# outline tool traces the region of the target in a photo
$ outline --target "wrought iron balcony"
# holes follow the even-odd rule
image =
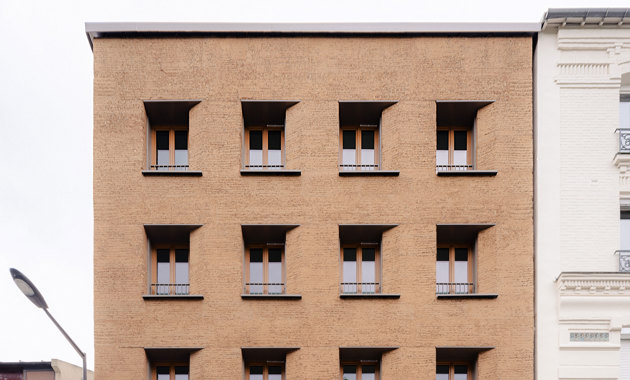
[[[361,171],[379,170],[379,165],[377,164],[340,164],[339,166],[341,170],[348,171],[356,170]]]
[[[273,283],[253,282],[249,282],[245,284],[244,292],[247,294],[259,295],[266,294],[283,294],[287,291],[284,283]]]
[[[453,283],[449,282],[447,283],[436,283],[436,294],[468,294],[475,293],[475,283]]]
[[[630,250],[619,250],[615,252],[615,253],[619,255],[619,272],[630,272]]]
[[[283,169],[284,167],[284,165],[280,164],[278,165],[245,165],[245,169],[250,170],[260,170],[269,169],[276,170]]]
[[[376,294],[381,292],[380,283],[376,282],[342,282],[340,285],[341,289],[341,293],[346,294]]]
[[[188,170],[189,166],[190,165],[151,165],[150,168],[151,170],[164,171],[177,171]]]
[[[151,290],[150,294],[155,295],[189,295],[189,284],[167,284],[157,283],[155,284],[151,284]]]
[[[436,171],[440,172],[441,171],[462,171],[471,170],[473,169],[473,165],[436,165]]]
[[[626,154],[630,153],[630,129],[618,129],[619,135],[619,153],[623,153]]]

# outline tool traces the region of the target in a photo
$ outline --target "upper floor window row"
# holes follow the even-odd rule
[[[369,175],[398,175],[398,171],[384,170],[382,161],[381,124],[383,112],[397,102],[394,101],[339,101],[339,155],[338,159],[339,175],[344,176]],[[271,101],[241,100],[244,126],[241,175],[300,175],[300,171],[286,169],[286,148],[285,134],[286,112],[299,101]],[[142,173],[146,175],[164,175],[168,174],[201,175],[200,171],[189,170],[189,112],[200,101],[145,101],[148,124],[147,169]],[[436,147],[435,154],[437,175],[460,175],[464,174],[495,175],[497,171],[477,170],[476,161],[476,128],[478,110],[488,105],[492,101],[436,101]]]

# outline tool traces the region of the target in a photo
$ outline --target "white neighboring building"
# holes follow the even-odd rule
[[[630,379],[630,317],[630,261],[623,261],[630,256],[630,9],[550,9],[544,18],[535,53],[535,156],[536,310],[537,314],[536,353],[537,380],[616,379]]]

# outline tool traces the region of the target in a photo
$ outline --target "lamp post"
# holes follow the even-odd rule
[[[83,363],[83,374],[82,379],[87,380],[86,354],[80,350],[80,349],[76,344],[48,311],[48,306],[42,295],[33,283],[23,274],[19,271],[13,268],[10,268],[10,272],[13,279],[17,286],[27,298],[39,308],[43,309],[46,314],[53,322],[76,351],[81,356]]]

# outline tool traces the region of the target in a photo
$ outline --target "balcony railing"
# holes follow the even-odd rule
[[[189,284],[164,284],[158,283],[160,284],[151,284],[151,294],[156,295],[189,295]]]
[[[284,283],[272,283],[254,282],[251,283],[245,283],[245,287],[244,291],[248,294],[283,294],[287,291]]]
[[[466,294],[475,293],[475,283],[453,283],[449,282],[447,283],[436,283],[436,294]]]
[[[245,165],[245,169],[251,170],[255,170],[274,169],[283,169],[284,167],[284,165],[280,164],[278,165]]]
[[[190,165],[151,165],[150,168],[151,170],[164,171],[177,171],[188,170],[189,166]]]
[[[630,250],[619,250],[615,252],[615,253],[619,255],[619,272],[630,272]]]
[[[340,170],[351,171],[356,170],[363,171],[378,170],[379,166],[378,164],[341,164],[338,166],[342,169]]]
[[[619,135],[619,153],[630,153],[630,129],[618,129]]]
[[[473,169],[473,165],[436,165],[436,171],[440,172],[441,171],[462,171],[471,170]]]
[[[376,294],[381,292],[380,283],[376,282],[342,282],[340,285],[341,289],[341,293],[346,294]]]

